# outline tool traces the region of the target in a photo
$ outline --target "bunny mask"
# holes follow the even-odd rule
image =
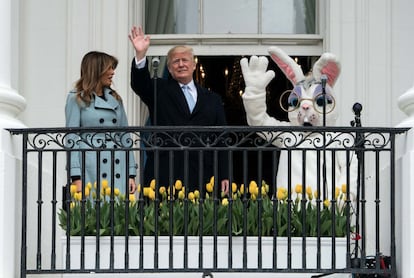
[[[304,75],[300,66],[291,58],[277,47],[271,47],[269,50],[270,57],[279,67],[294,87],[289,94],[288,99],[288,105],[287,109],[289,119],[292,125],[307,126],[323,126],[323,109],[325,109],[326,121],[326,125],[334,125],[337,118],[337,112],[335,108],[335,100],[333,94],[333,87],[340,73],[340,64],[334,55],[330,53],[324,53],[313,66],[312,73],[306,76]],[[321,76],[326,76],[326,85],[322,83]],[[323,95],[323,85],[325,89],[325,98]]]

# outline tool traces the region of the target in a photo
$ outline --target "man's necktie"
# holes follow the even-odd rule
[[[185,85],[181,87],[184,93],[190,112],[192,113],[193,110],[195,105],[195,101],[193,97],[190,92],[189,86]]]

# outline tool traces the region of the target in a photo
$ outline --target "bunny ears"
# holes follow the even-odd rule
[[[289,79],[293,85],[295,85],[306,78],[300,66],[289,56],[279,48],[273,46],[268,49],[271,58],[275,62],[285,75]],[[335,55],[330,53],[324,53],[316,62],[313,67],[312,72],[315,79],[319,81],[321,77],[324,73],[327,77],[327,84],[333,87],[340,73],[340,64]]]

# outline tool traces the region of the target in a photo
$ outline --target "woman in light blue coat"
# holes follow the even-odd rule
[[[66,147],[74,149],[94,149],[94,151],[86,151],[83,159],[82,152],[72,151],[69,160],[69,168],[72,184],[76,185],[79,193],[82,189],[82,183],[100,184],[104,181],[108,181],[108,187],[117,188],[125,194],[127,187],[130,194],[134,193],[136,189],[135,179],[137,166],[132,151],[127,151],[132,144],[129,134],[125,132],[105,132],[105,130],[98,131],[68,134],[66,140]],[[75,89],[68,94],[65,107],[66,127],[89,127],[93,128],[102,127],[128,127],[127,119],[121,98],[111,87],[112,81],[118,61],[115,57],[102,52],[92,51],[84,56],[81,65],[81,78],[76,82]],[[110,149],[119,148],[115,151],[105,151],[106,148]],[[82,169],[82,161],[85,161],[85,169]]]

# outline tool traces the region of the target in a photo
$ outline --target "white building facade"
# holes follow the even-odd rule
[[[413,127],[414,81],[413,21],[414,0],[316,0],[316,29],[314,33],[304,35],[296,15],[300,1],[284,1],[248,0],[218,1],[214,0],[194,1],[174,1],[178,13],[176,22],[177,34],[155,34],[151,36],[153,44],[149,51],[150,56],[164,56],[172,45],[186,43],[192,45],[196,54],[205,56],[248,55],[267,55],[267,48],[272,45],[280,46],[291,56],[318,56],[325,52],[331,52],[337,55],[342,65],[342,73],[335,87],[340,113],[339,125],[348,126],[353,117],[352,106],[356,101],[363,105],[362,118],[364,126],[393,127],[398,125]],[[127,36],[132,25],[145,25],[145,0],[107,0],[103,1],[89,0],[0,0],[0,166],[0,276],[5,277],[19,277],[20,259],[20,182],[21,177],[19,143],[5,128],[36,127],[63,127],[66,95],[79,75],[80,60],[85,53],[91,50],[100,50],[116,56],[120,60],[114,80],[114,86],[124,99],[131,126],[144,124],[145,109],[129,86],[130,63],[134,53]],[[397,184],[397,225],[401,223],[398,219],[404,219],[404,229],[397,228],[398,277],[414,277],[413,255],[414,243],[410,236],[414,231],[414,208],[409,197],[414,187],[414,178],[411,173],[414,160],[411,130],[402,140],[398,155]],[[227,21],[215,13],[220,9],[224,15],[233,12]],[[274,3],[282,12],[273,11],[263,8]],[[199,23],[195,27],[186,21]],[[162,6],[166,1],[160,0]]]

